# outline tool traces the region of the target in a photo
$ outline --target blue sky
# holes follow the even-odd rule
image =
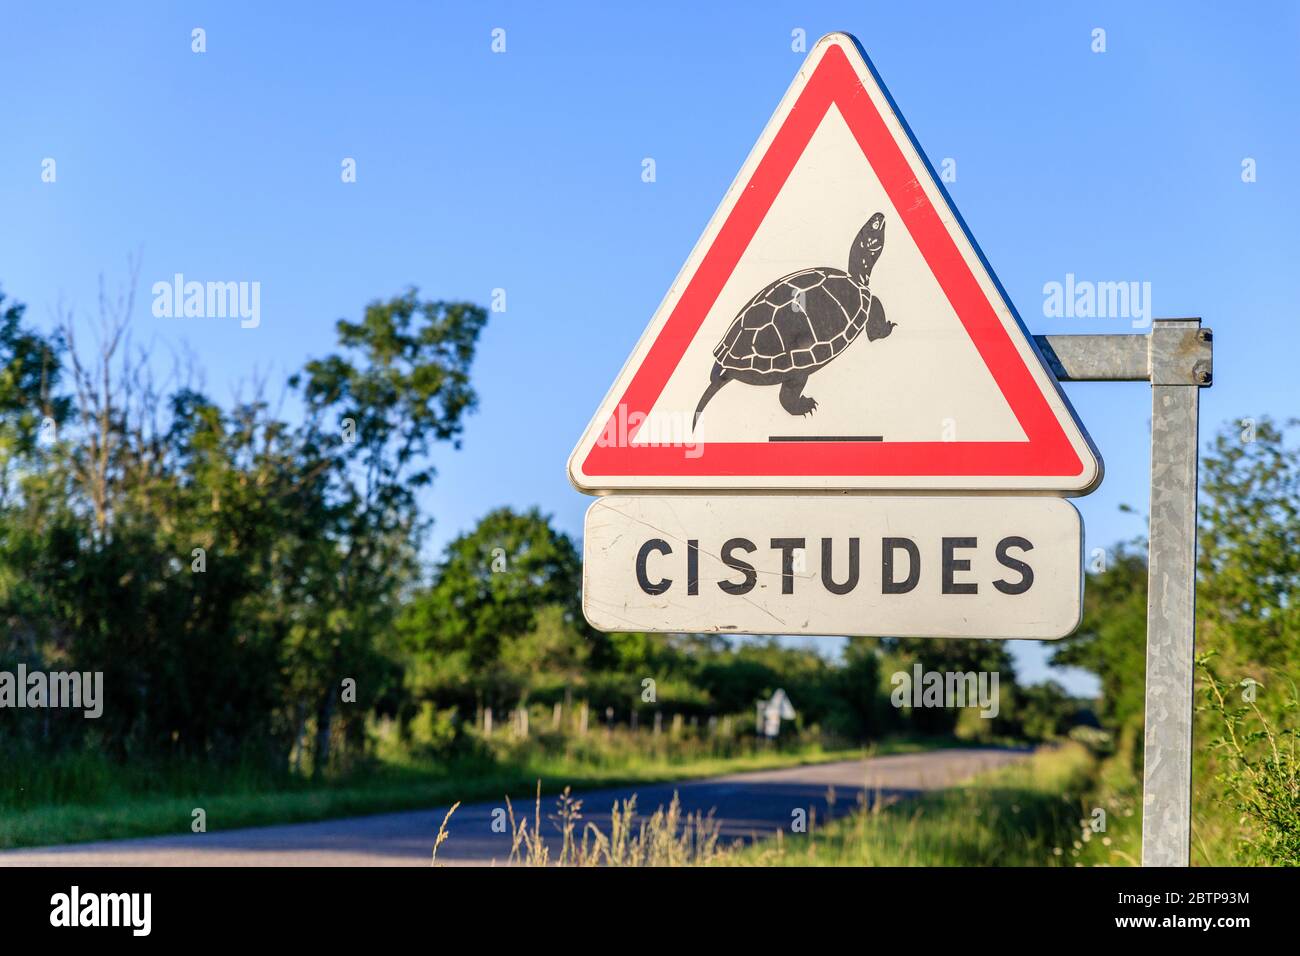
[[[205,368],[209,392],[224,401],[257,373],[277,378],[332,347],[334,321],[414,283],[428,296],[487,302],[494,288],[506,289],[508,311],[492,316],[474,371],[481,409],[469,420],[462,451],[439,450],[440,477],[425,502],[436,518],[435,548],[498,504],[539,505],[577,536],[588,500],[568,485],[564,461],[799,66],[790,34],[848,30],[860,38],[932,163],[955,158],[958,177],[947,188],[1025,321],[1035,333],[1132,332],[1127,319],[1044,318],[1043,284],[1066,279],[1150,282],[1157,317],[1201,316],[1216,330],[1216,385],[1202,395],[1204,430],[1241,416],[1300,412],[1295,374],[1300,140],[1300,7],[1291,3],[1213,4],[826,3],[484,4],[5,3],[0,27],[0,285],[44,325],[59,298],[90,313],[98,274],[120,279],[129,251],[144,256],[134,336],[160,350],[190,348]],[[1090,549],[1142,533],[1147,494],[1149,394],[1144,384],[1067,385],[1067,392],[1107,462],[1103,487],[1080,502]],[[157,320],[149,312],[148,286],[179,271],[196,280],[260,281],[262,322],[256,330],[217,320]],[[1041,645],[1015,645],[1026,677],[1043,676]],[[340,182],[343,158],[356,159],[357,183]],[[207,53],[191,52],[192,28],[206,30]],[[506,53],[491,52],[492,29],[505,29]],[[56,160],[57,182],[41,182],[43,159]],[[656,160],[656,182],[641,181],[643,158]],[[1093,53],[1093,29],[1106,30],[1106,52]],[[1254,159],[1257,181],[1242,182],[1245,159]]]

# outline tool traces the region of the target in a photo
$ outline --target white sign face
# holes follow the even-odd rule
[[[851,37],[833,33],[815,46],[570,459],[569,477],[580,490],[1028,490],[1086,494],[1101,478],[1101,465],[1082,428],[884,90]]]
[[[583,610],[592,626],[607,631],[725,632],[754,634],[1057,639],[1071,633],[1080,621],[1082,590],[1082,529],[1079,514],[1068,501],[1057,497],[673,496],[614,496],[598,499],[587,512],[584,543]]]

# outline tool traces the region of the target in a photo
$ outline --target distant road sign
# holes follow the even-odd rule
[[[833,33],[816,44],[569,460],[570,479],[582,491],[653,490],[1017,490],[1086,494],[1099,482],[1102,468],[1090,442],[879,80],[851,36]]]
[[[583,607],[589,622],[601,630],[1057,639],[1070,633],[1080,621],[1082,586],[1080,517],[1070,502],[1057,497],[705,496],[637,496],[608,496],[594,502],[585,518]]]

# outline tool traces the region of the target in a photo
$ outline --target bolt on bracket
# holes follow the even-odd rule
[[[1150,381],[1154,385],[1210,386],[1213,378],[1213,334],[1211,329],[1201,327],[1199,319],[1167,319],[1154,322],[1149,339],[1149,357]]]

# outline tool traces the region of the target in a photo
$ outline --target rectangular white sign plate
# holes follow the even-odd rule
[[[1070,634],[1080,621],[1082,593],[1082,524],[1077,510],[1066,500],[1054,497],[948,496],[627,496],[600,497],[589,509],[585,524],[583,606],[588,622],[602,631],[714,632],[755,634],[1056,639]]]

